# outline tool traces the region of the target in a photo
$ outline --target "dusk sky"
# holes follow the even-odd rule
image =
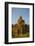
[[[25,23],[28,24],[29,24],[29,8],[12,8],[12,22],[13,20],[12,24],[16,24],[16,20],[17,21],[19,16],[20,16],[24,17]]]

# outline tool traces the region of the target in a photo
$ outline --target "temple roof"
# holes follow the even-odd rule
[[[18,20],[18,23],[21,22],[19,23],[23,22],[24,22],[24,21],[21,15]]]

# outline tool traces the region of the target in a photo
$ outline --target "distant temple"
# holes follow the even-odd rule
[[[25,19],[24,21],[21,15],[20,17],[15,25],[12,24],[12,35],[13,37],[17,37],[20,36],[18,35],[23,36],[21,35],[27,32],[29,32],[29,25],[26,25],[25,23]]]

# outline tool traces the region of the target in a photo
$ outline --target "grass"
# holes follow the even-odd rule
[[[20,35],[22,34],[16,35],[14,35],[16,36],[12,38],[24,38],[29,37],[29,33],[27,31],[27,33]]]

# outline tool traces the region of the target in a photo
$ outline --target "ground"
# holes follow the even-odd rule
[[[14,35],[16,36],[12,38],[25,38],[29,37],[29,33],[27,31],[27,33],[20,35],[22,34],[16,35]]]

